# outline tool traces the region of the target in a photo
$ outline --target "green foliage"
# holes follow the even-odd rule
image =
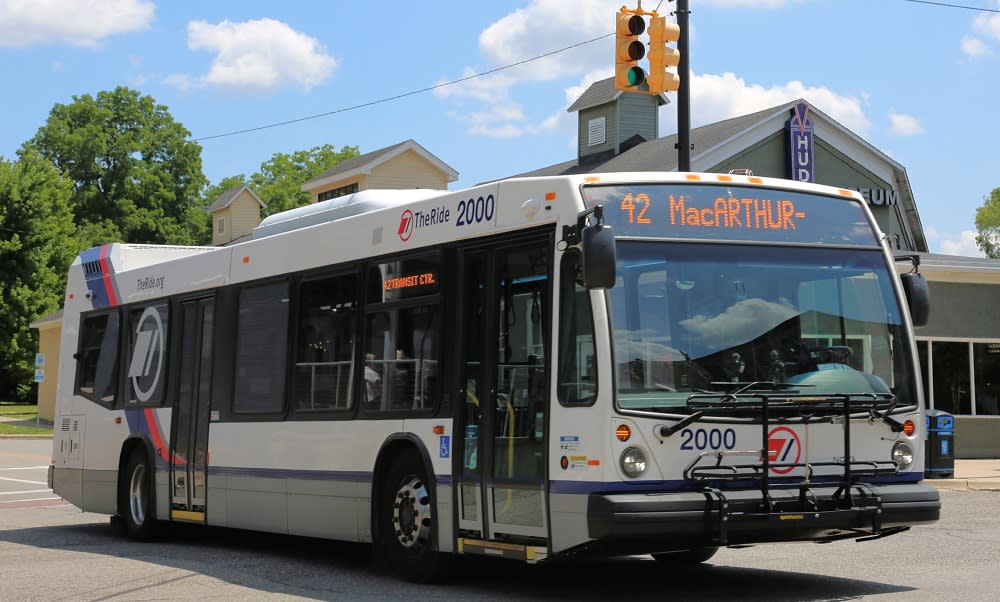
[[[119,87],[111,91],[100,91],[95,98],[89,95],[75,96],[70,104],[55,104],[46,123],[24,147],[34,149],[50,160],[74,182],[72,204],[76,222],[86,247],[111,242],[166,244],[188,244],[203,243],[209,241],[209,219],[205,213],[201,194],[206,182],[202,172],[201,146],[188,140],[190,133],[172,118],[166,106],[159,104],[151,97],[125,87]]]
[[[977,231],[976,241],[977,245],[988,257],[1000,259],[1000,187],[994,189],[989,196],[985,198],[982,206],[977,210],[975,220]]]
[[[31,322],[60,308],[68,267],[80,248],[75,229],[71,204],[73,185],[53,164],[30,148],[21,150],[17,163],[0,158],[0,287],[0,342],[0,399],[28,401],[32,388],[35,355],[37,348],[37,332],[29,327]]]
[[[260,171],[248,177],[241,175],[228,177],[208,189],[206,196],[207,205],[213,203],[220,194],[233,187],[248,185],[267,206],[262,211],[263,216],[269,215],[308,204],[310,200],[310,194],[301,190],[303,183],[346,160],[360,155],[357,146],[343,146],[338,152],[333,145],[328,144],[305,150],[297,151],[290,154],[276,153],[267,161],[261,164]]]

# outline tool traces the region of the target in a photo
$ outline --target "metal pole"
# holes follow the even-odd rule
[[[677,23],[680,29],[678,48],[680,55],[678,70],[680,81],[677,98],[678,130],[678,171],[690,171],[691,167],[690,160],[691,147],[690,136],[690,77],[689,36],[689,0],[677,0]]]

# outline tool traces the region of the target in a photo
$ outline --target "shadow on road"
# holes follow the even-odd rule
[[[417,586],[404,583],[371,567],[371,546],[219,528],[170,525],[168,537],[153,543],[136,543],[123,538],[107,522],[21,529],[0,532],[0,541],[27,546],[135,559],[160,566],[186,570],[266,593],[292,594],[318,599],[344,599],[345,595],[371,597],[406,595],[410,598],[480,600],[484,599],[629,600],[695,599],[708,600],[832,600],[914,591],[911,587],[842,577],[709,564],[682,570],[668,570],[649,557],[630,557],[596,560],[567,560],[534,566],[483,558],[456,558],[452,576],[446,583]]]

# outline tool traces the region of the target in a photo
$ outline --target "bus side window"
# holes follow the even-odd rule
[[[107,407],[112,407],[116,401],[118,380],[120,319],[118,311],[83,317],[81,328],[78,373],[76,388],[77,393]]]
[[[277,413],[283,411],[285,394],[285,376],[289,306],[289,286],[287,280],[260,285],[244,287],[240,292],[237,322],[235,380],[233,409],[237,413]]]
[[[294,391],[295,409],[300,412],[349,409],[351,405],[354,369],[354,339],[357,326],[357,275],[350,274],[307,281],[300,286],[297,335],[294,370]]]

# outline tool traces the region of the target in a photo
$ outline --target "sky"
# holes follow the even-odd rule
[[[163,104],[202,147],[203,170],[213,184],[227,176],[253,173],[276,153],[289,153],[325,144],[357,146],[367,153],[411,138],[460,173],[453,190],[576,158],[576,115],[565,110],[593,82],[613,76],[613,19],[623,0],[492,0],[488,2],[280,2],[256,0],[0,0],[0,155],[8,159],[45,123],[52,106],[123,85],[137,90]],[[1000,183],[1000,0],[928,2],[909,0],[690,0],[691,121],[694,127],[803,98],[905,167],[931,252],[982,257],[975,245],[975,211]],[[676,103],[660,108],[661,136],[676,133]],[[646,0],[642,7],[671,17],[675,2]]]

